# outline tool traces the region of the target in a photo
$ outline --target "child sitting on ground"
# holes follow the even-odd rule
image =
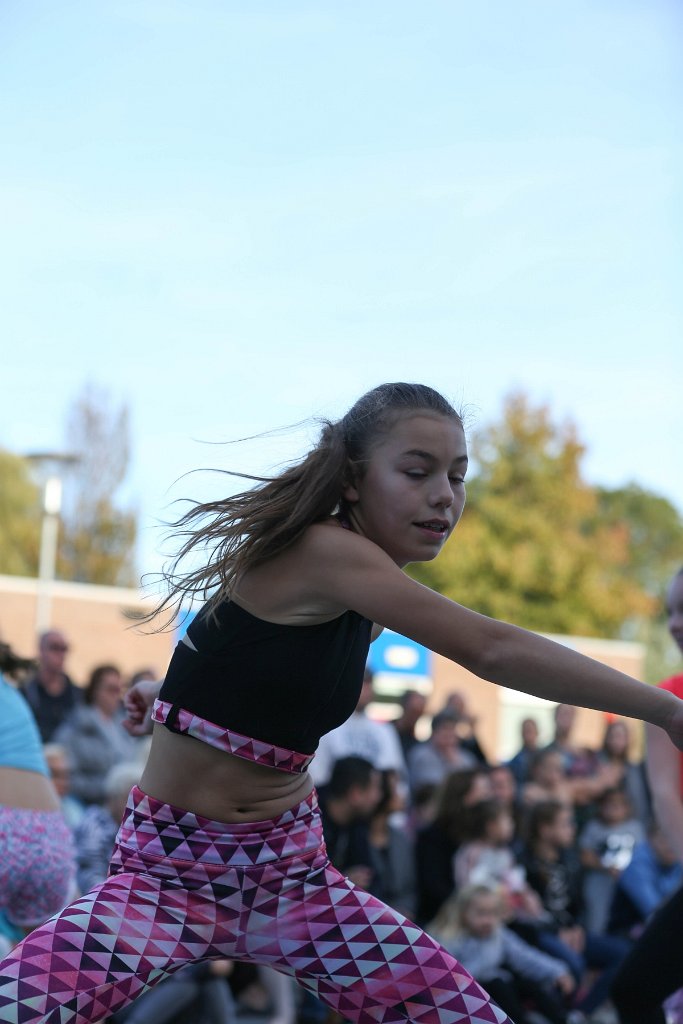
[[[623,789],[613,788],[606,791],[598,798],[596,812],[585,824],[579,835],[578,843],[581,864],[584,869],[582,885],[582,898],[583,906],[582,923],[587,931],[602,933],[606,930],[616,883],[621,873],[629,865],[635,845],[645,839],[645,827],[634,815],[629,797]]]
[[[455,887],[456,891],[470,885],[483,885],[500,890],[503,896],[506,919],[510,921],[538,923],[545,917],[538,894],[527,883],[525,870],[515,856],[512,846],[515,830],[514,821],[510,807],[498,799],[492,798],[480,801],[467,809],[463,821],[463,831],[464,841],[454,856],[453,865]]]
[[[527,845],[523,858],[529,883],[538,893],[547,914],[548,923],[537,935],[538,946],[546,952],[563,960],[569,966],[578,984],[585,980],[587,968],[600,971],[596,979],[593,975],[589,989],[577,996],[577,1009],[588,1015],[600,1007],[608,997],[611,981],[619,965],[630,949],[629,940],[620,937],[586,931],[580,924],[581,905],[580,892],[581,869],[575,845],[576,828],[574,810],[557,800],[538,803],[531,809],[528,824]]]
[[[530,1020],[526,1007],[528,1001],[553,1024],[567,1024],[569,1019],[565,999],[574,990],[574,980],[565,963],[531,946],[504,925],[504,901],[499,891],[484,885],[470,885],[447,900],[428,929],[488,990],[516,1024],[529,1024]]]

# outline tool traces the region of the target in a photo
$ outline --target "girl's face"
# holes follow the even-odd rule
[[[506,811],[499,814],[493,819],[489,823],[487,827],[487,836],[489,840],[497,845],[508,845],[512,840],[514,836],[514,822],[512,816]]]
[[[115,714],[119,708],[123,697],[123,688],[122,679],[118,672],[111,671],[104,674],[101,678],[95,694],[93,703],[105,714],[110,716]]]
[[[680,649],[683,653],[683,574],[679,573],[674,579],[670,585],[667,597],[666,607],[669,631],[672,637]]]
[[[526,747],[535,748],[537,744],[539,732],[537,722],[533,719],[526,719],[522,722],[521,733],[523,743]]]
[[[456,419],[427,412],[402,414],[372,451],[364,473],[345,489],[344,496],[350,507],[350,516],[357,531],[379,545],[400,566],[417,561],[427,561],[436,557],[461,516],[465,502],[464,476],[467,466],[467,450],[463,428]]]
[[[621,722],[612,722],[608,728],[605,738],[605,749],[611,756],[620,757],[624,756],[629,745],[629,734],[626,724]]]
[[[516,787],[515,778],[511,770],[507,766],[500,764],[491,769],[490,776],[491,787],[494,796],[499,800],[508,806],[512,806],[516,796]]]
[[[478,938],[489,938],[501,922],[501,917],[499,901],[495,893],[487,894],[481,893],[472,897],[462,913],[463,924],[469,933]]]
[[[533,773],[534,779],[542,786],[550,788],[557,786],[562,780],[564,776],[563,763],[561,754],[553,752],[549,752],[537,765]]]
[[[463,806],[471,806],[479,802],[490,798],[494,795],[489,775],[483,772],[477,772],[473,777],[470,787],[462,802]]]
[[[614,793],[604,800],[600,809],[600,816],[604,822],[610,825],[618,824],[625,821],[629,818],[631,811],[629,803],[626,797],[621,793]]]
[[[559,811],[554,820],[547,828],[546,839],[559,848],[564,849],[568,849],[573,845],[576,834],[576,830],[575,819],[572,810],[566,808]]]

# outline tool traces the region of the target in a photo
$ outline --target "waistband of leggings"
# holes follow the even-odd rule
[[[135,850],[158,857],[215,864],[252,865],[317,851],[322,846],[322,830],[315,789],[301,802],[272,819],[251,822],[227,823],[213,820],[161,801],[144,793],[139,787],[135,786],[130,793],[117,839],[118,845],[130,851]]]

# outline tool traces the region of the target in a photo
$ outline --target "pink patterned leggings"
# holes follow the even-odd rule
[[[171,972],[190,962],[221,957],[266,964],[290,975],[350,1021],[372,1024],[512,1024],[469,974],[425,932],[344,878],[327,860],[315,795],[272,821],[238,824],[214,822],[150,798],[135,787],[131,793],[117,841],[109,878],[28,936],[0,965],[0,1022],[20,1024],[95,1024],[121,1008]]]
[[[62,907],[73,894],[75,875],[75,855],[70,831],[60,811],[35,810],[2,806],[0,810],[0,908],[6,915],[11,924],[27,929],[41,923]]]

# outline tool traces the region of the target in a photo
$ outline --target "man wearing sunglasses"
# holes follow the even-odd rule
[[[50,742],[57,728],[76,706],[82,702],[81,690],[74,684],[64,670],[65,661],[69,650],[69,646],[63,634],[56,630],[49,630],[40,635],[36,673],[28,679],[23,689],[24,695],[33,711],[43,743]]]

